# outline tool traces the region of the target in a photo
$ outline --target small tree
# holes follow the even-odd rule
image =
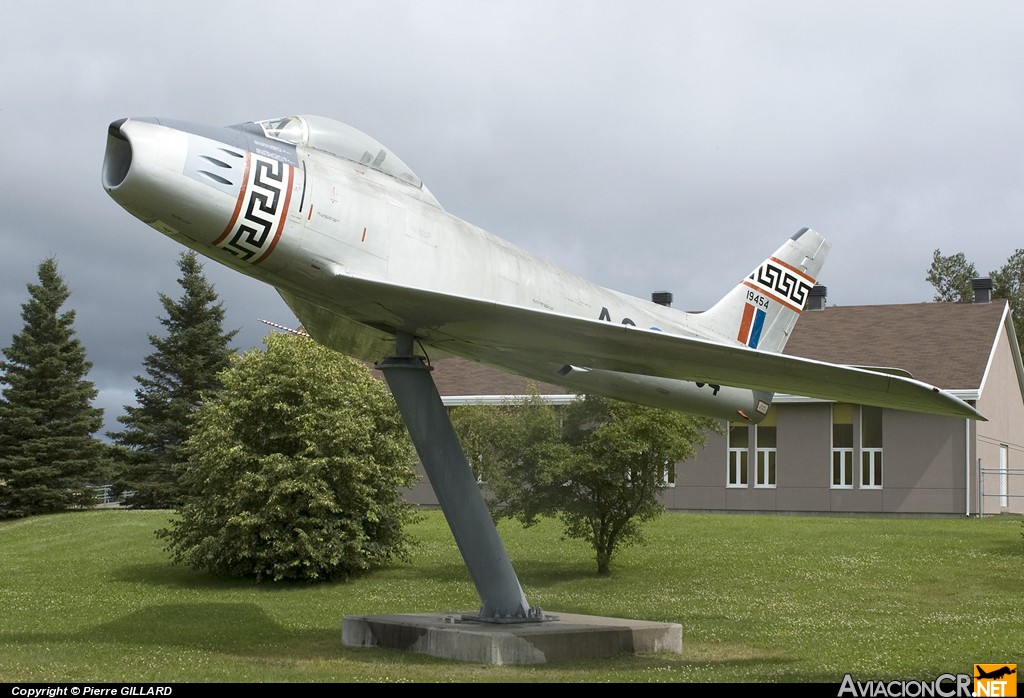
[[[228,344],[238,331],[223,331],[224,310],[213,287],[205,277],[195,251],[181,253],[178,263],[181,275],[177,281],[184,292],[177,301],[162,293],[158,296],[166,314],[158,319],[166,331],[166,336],[149,335],[149,341],[156,350],[143,360],[147,375],[134,377],[139,385],[135,392],[137,405],[125,407],[125,414],[117,418],[124,426],[123,431],[110,433],[110,438],[121,447],[118,487],[131,493],[124,499],[128,505],[141,508],[169,508],[180,504],[181,498],[174,467],[183,460],[180,451],[189,434],[191,416],[206,396],[212,395],[222,387],[217,374],[226,368],[233,351]]]
[[[933,300],[943,302],[970,302],[974,299],[970,281],[979,276],[974,264],[967,261],[963,253],[946,256],[941,255],[940,250],[936,249],[933,254],[933,260],[926,278],[936,290]],[[1016,337],[1019,345],[1024,346],[1024,282],[1024,249],[1017,249],[1002,267],[989,273],[993,283],[992,299],[1007,299],[1014,322]]]
[[[1000,269],[990,273],[993,283],[993,297],[1007,299],[1013,315],[1016,337],[1020,346],[1024,347],[1024,292],[1024,249],[1017,249]]]
[[[971,302],[973,295],[971,285],[971,280],[978,277],[978,273],[973,263],[968,263],[963,252],[946,256],[942,255],[940,250],[936,249],[933,253],[933,259],[927,275],[925,279],[935,287],[934,301],[941,302]]]
[[[527,527],[536,522],[537,518],[558,511],[561,493],[556,489],[538,486],[554,477],[562,462],[572,457],[568,447],[562,440],[561,415],[533,390],[522,402],[509,402],[499,405],[459,407],[453,410],[451,417],[463,448],[478,479],[486,484],[488,505],[495,521],[503,516],[519,518]]]
[[[169,528],[159,531],[175,561],[219,574],[277,580],[286,579],[316,580],[342,578],[405,557],[410,542],[402,527],[412,520],[413,510],[398,489],[414,483],[412,451],[405,428],[389,393],[362,365],[300,336],[272,335],[265,340],[266,351],[254,349],[237,358],[221,376],[225,389],[197,409],[193,431],[184,448],[186,459],[178,474],[186,500]]]
[[[103,445],[92,436],[102,427],[102,409],[92,406],[98,391],[86,377],[91,365],[73,327],[75,311],[60,312],[70,294],[53,258],[47,258],[38,267],[39,284],[28,284],[29,299],[22,307],[23,329],[2,352],[6,359],[0,362],[4,387],[0,407],[0,517],[15,517],[59,511],[71,506],[90,503],[92,498],[87,486],[100,466],[104,453]]]
[[[598,573],[608,574],[614,553],[625,545],[642,541],[642,524],[665,511],[658,494],[667,486],[667,471],[693,455],[697,446],[705,443],[708,431],[719,428],[713,420],[589,395],[576,400],[559,412],[534,395],[521,404],[496,407],[463,407],[452,417],[471,461],[476,465],[491,497],[492,513],[499,517],[514,517],[528,527],[545,515],[561,519],[566,536],[588,542],[595,551]]]

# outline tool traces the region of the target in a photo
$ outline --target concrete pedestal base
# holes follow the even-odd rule
[[[342,625],[342,644],[353,647],[376,647],[424,653],[441,658],[494,665],[535,664],[566,660],[609,657],[621,653],[682,653],[682,630],[679,624],[654,622],[561,613],[547,614],[558,619],[541,622],[497,624],[463,619],[461,613],[354,616],[345,616]]]

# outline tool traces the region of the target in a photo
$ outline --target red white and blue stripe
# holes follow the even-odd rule
[[[737,338],[737,340],[751,348],[756,349],[759,343],[764,325],[766,314],[765,310],[758,308],[751,304],[745,304]]]

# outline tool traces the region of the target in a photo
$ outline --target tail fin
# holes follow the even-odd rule
[[[803,227],[713,307],[699,316],[703,326],[725,339],[763,351],[781,352],[785,345],[825,261],[830,245],[819,233]]]

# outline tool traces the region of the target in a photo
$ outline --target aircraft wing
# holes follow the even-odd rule
[[[947,392],[905,376],[750,349],[746,347],[551,312],[401,286],[338,274],[328,280],[319,297],[281,293],[313,338],[340,351],[376,361],[394,352],[394,331],[405,331],[443,352],[459,355],[558,385],[558,368],[568,365],[737,387],[926,413],[985,420],[973,407]]]

